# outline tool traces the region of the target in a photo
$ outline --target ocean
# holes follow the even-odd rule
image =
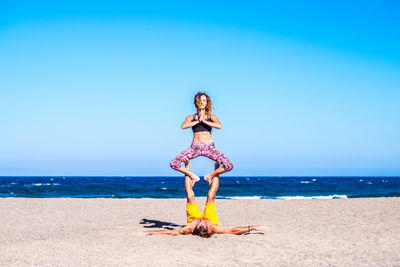
[[[319,199],[385,197],[400,197],[400,177],[282,177],[242,176],[238,177],[228,176],[221,176],[219,189],[216,198],[223,199]],[[141,177],[119,176],[111,177],[45,176],[25,177],[18,176],[7,177],[3,175],[0,179],[0,197],[54,198],[185,198],[184,181],[183,176],[175,177]],[[203,179],[195,184],[194,190],[197,197],[206,197],[209,186]]]

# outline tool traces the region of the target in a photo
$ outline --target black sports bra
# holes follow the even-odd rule
[[[207,131],[211,133],[212,127],[208,125],[203,122],[201,122],[192,127],[193,132],[198,132]],[[193,115],[192,122],[199,120],[195,117],[198,115]],[[208,121],[213,122],[210,116],[209,118],[205,119]]]

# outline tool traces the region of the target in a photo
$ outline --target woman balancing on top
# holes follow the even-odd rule
[[[203,178],[210,183],[213,177],[217,177],[221,174],[232,170],[233,165],[223,153],[216,149],[211,134],[212,127],[219,129],[223,128],[216,115],[211,114],[212,103],[209,97],[206,93],[197,93],[194,99],[194,103],[197,110],[197,114],[187,116],[181,127],[184,129],[191,127],[194,134],[192,143],[190,147],[181,153],[170,162],[170,166],[174,169],[183,173],[192,179],[193,184],[201,179],[184,166],[181,165],[181,162],[195,158],[199,156],[205,156],[215,161],[223,164],[223,166],[219,167]]]

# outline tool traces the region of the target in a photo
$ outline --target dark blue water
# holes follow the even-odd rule
[[[60,198],[65,197],[96,198],[184,198],[185,194],[183,182],[183,177],[75,177],[0,177],[0,197]],[[296,198],[349,198],[372,197],[400,197],[400,177],[226,177],[220,177],[220,185],[216,198],[281,198],[285,199]],[[207,182],[202,180],[195,185],[194,190],[197,197],[205,197],[209,187]]]

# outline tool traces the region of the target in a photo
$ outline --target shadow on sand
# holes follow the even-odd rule
[[[162,228],[166,230],[172,230],[176,228],[183,227],[186,225],[181,225],[170,222],[166,222],[157,220],[146,219],[142,219],[140,223],[144,225],[143,227],[146,228]]]

